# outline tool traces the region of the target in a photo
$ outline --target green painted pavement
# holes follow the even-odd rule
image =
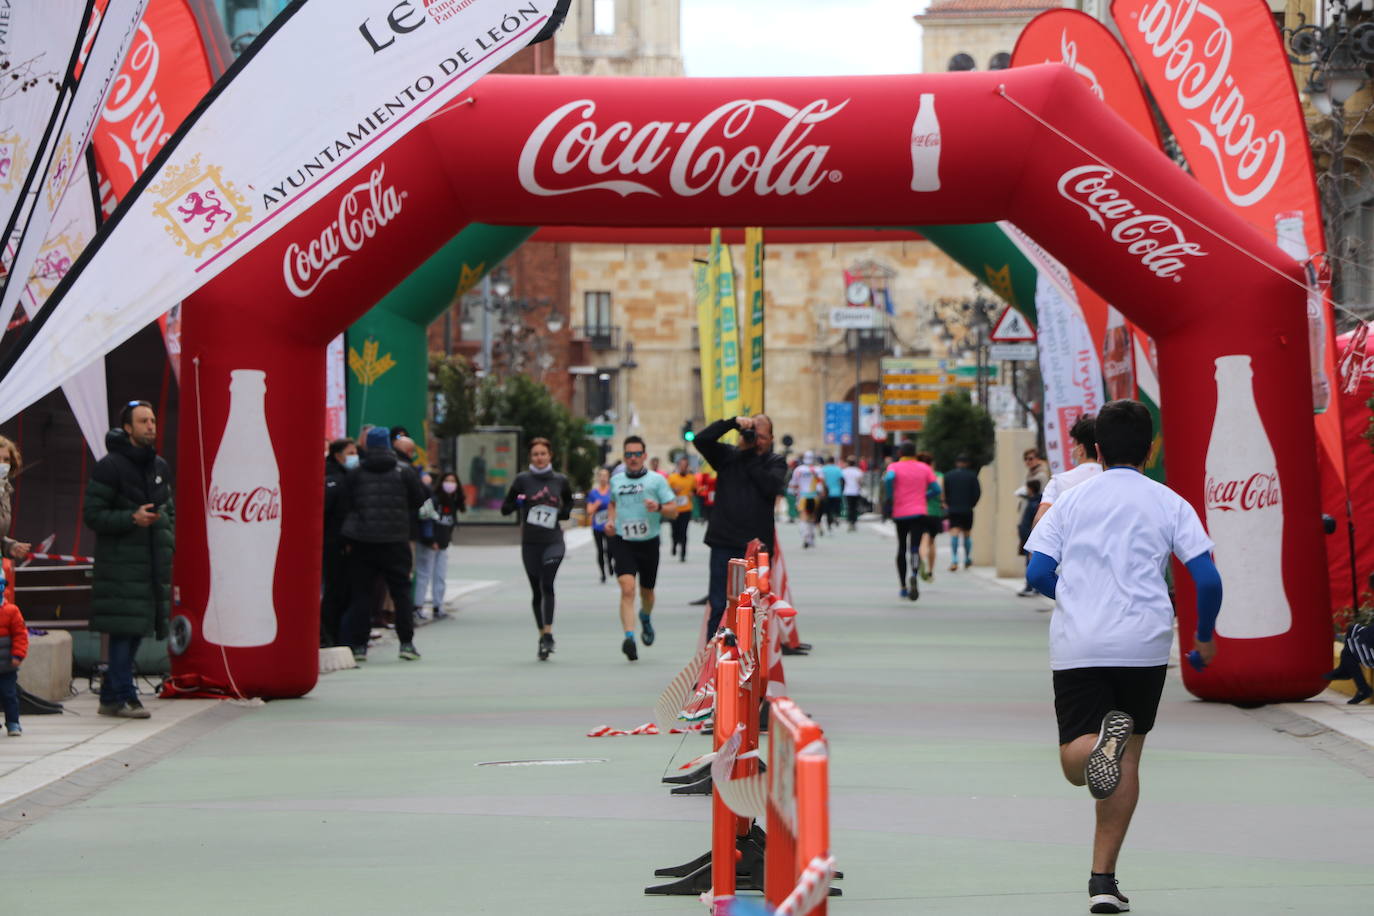
[[[620,655],[613,583],[598,583],[591,548],[573,550],[560,573],[556,655],[545,665],[534,660],[536,637],[517,551],[509,547],[458,547],[450,574],[500,579],[511,585],[463,605],[455,620],[421,628],[416,639],[424,661],[400,663],[393,644],[375,647],[366,667],[328,675],[307,699],[269,703],[0,843],[0,880],[7,913],[184,912],[188,896],[200,913],[699,913],[693,899],[643,897],[655,867],[689,860],[707,847],[707,800],[670,797],[657,778],[707,748],[700,735],[585,739],[597,724],[628,728],[648,720],[655,696],[690,653],[700,611],[685,604],[704,592],[705,556],[694,525],[691,562],[663,561],[656,642],[633,666]],[[803,637],[818,647],[812,656],[787,660],[791,693],[827,729],[832,751],[832,837],[846,895],[831,906],[838,914],[981,913],[999,907],[1030,915],[1084,912],[1093,803],[1059,776],[1046,661],[1044,603],[1022,598],[970,572],[940,573],[916,603],[897,599],[891,540],[867,531],[827,535],[812,552],[800,550],[794,527],[783,525]],[[1119,871],[1135,912],[1152,914],[1349,912],[1370,899],[1369,843],[1374,783],[1242,710],[1191,701],[1174,678],[1146,751],[1143,797]],[[537,758],[606,758],[580,766],[478,767],[478,762]]]

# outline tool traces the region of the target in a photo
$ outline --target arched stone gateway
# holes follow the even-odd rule
[[[1184,671],[1190,690],[1207,699],[1256,703],[1316,694],[1330,659],[1330,633],[1309,397],[1304,290],[1298,266],[1232,214],[1097,100],[1066,67],[1047,65],[1000,72],[829,79],[632,79],[490,77],[201,290],[185,310],[176,613],[188,618],[192,639],[173,670],[255,696],[298,696],[316,682],[321,498],[319,467],[325,344],[468,224],[617,226],[903,226],[1011,220],[1158,341],[1170,483],[1209,519],[1221,553],[1229,549],[1250,575],[1227,583],[1228,595],[1262,595],[1223,607],[1218,662],[1204,674]],[[222,445],[235,439],[230,408],[231,372],[264,372],[267,442],[237,452],[235,472],[218,481]],[[222,583],[247,577],[273,599],[276,632],[211,625],[210,632],[243,632],[231,646],[204,639],[206,615],[236,615]],[[249,497],[257,488],[277,489],[275,511],[212,514],[208,533],[205,507],[243,489],[243,506],[274,503]],[[259,525],[255,561],[231,547],[230,526]],[[1191,580],[1177,576],[1181,634],[1195,624]],[[235,392],[257,392],[257,375],[242,373]]]

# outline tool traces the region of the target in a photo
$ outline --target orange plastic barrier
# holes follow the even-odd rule
[[[768,774],[767,831],[765,897],[780,916],[824,916],[835,867],[829,851],[828,820],[828,748],[822,730],[788,698],[775,698],[771,704]]]

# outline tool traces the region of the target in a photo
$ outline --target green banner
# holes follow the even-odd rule
[[[356,435],[363,424],[406,427],[421,447],[425,448],[425,425],[429,407],[427,327],[459,296],[477,284],[483,276],[531,236],[535,228],[470,224],[346,331],[347,417],[349,434]]]
[[[708,424],[721,417],[722,405],[719,372],[719,323],[716,316],[715,298],[712,292],[711,271],[709,263],[695,262],[693,266],[695,300],[698,322],[698,334],[703,413]]]
[[[745,228],[746,282],[746,311],[741,322],[744,344],[744,361],[741,389],[742,415],[753,415],[766,412],[764,375],[765,345],[764,266],[765,253],[762,228]]]
[[[729,246],[721,243],[720,229],[713,229],[711,237],[712,258],[715,269],[716,310],[719,322],[719,350],[723,416],[732,417],[742,415],[738,310],[733,264]]]

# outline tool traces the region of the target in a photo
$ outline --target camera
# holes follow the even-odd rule
[[[740,430],[740,442],[747,445],[752,445],[756,443],[757,439],[757,432],[752,428],[749,428]]]

